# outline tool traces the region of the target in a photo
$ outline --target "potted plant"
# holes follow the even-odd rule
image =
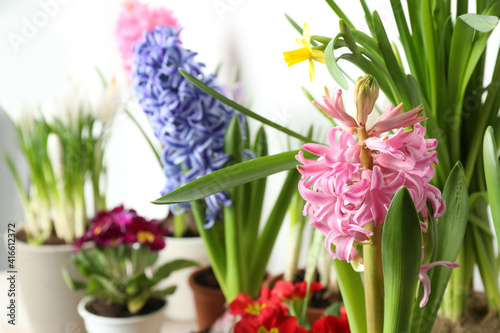
[[[66,281],[72,290],[86,290],[86,297],[79,302],[78,311],[84,320],[86,329],[88,333],[111,332],[159,332],[163,321],[163,310],[167,303],[165,297],[174,293],[176,286],[171,286],[161,289],[155,289],[158,283],[175,271],[198,264],[187,260],[175,260],[153,269],[159,251],[165,247],[164,237],[168,232],[158,220],[149,221],[139,215],[133,210],[125,210],[122,205],[108,212],[100,211],[94,219],[88,231],[76,241],[75,251],[79,251],[72,258],[72,264],[87,281],[83,282],[72,278],[67,271],[63,272]],[[82,246],[89,242],[96,246],[87,249]]]
[[[81,295],[68,292],[67,288],[60,288],[63,282],[60,272],[61,266],[68,266],[72,249],[70,244],[84,233],[88,224],[86,206],[91,199],[96,210],[105,207],[103,179],[105,172],[103,161],[108,128],[117,108],[115,79],[107,84],[103,95],[96,106],[75,97],[79,88],[70,79],[68,93],[72,96],[63,101],[65,109],[52,116],[34,115],[21,118],[16,124],[20,146],[28,165],[30,180],[28,190],[23,186],[16,168],[9,155],[5,155],[6,160],[16,182],[23,205],[25,216],[25,226],[18,226],[16,242],[18,258],[19,285],[23,296],[21,301],[27,310],[27,323],[36,324],[39,331],[54,332],[84,326],[76,311],[76,305]],[[84,192],[87,182],[91,185],[93,197],[86,196]],[[46,302],[54,305],[51,309],[45,306]]]
[[[152,7],[148,4],[133,0],[123,2],[123,8],[117,20],[115,33],[119,48],[122,57],[124,70],[128,81],[132,81],[132,68],[134,61],[134,45],[145,40],[145,33],[150,32],[157,26],[164,26],[179,29],[179,24],[172,12],[162,7]],[[169,245],[168,251],[160,251],[157,265],[181,258],[190,259],[204,265],[208,264],[208,255],[200,238],[193,220],[192,215],[189,211],[175,210],[175,215],[170,208],[165,222],[173,231],[165,238]],[[194,307],[192,291],[188,283],[189,276],[195,269],[191,268],[174,272],[169,278],[162,281],[159,285],[165,287],[170,284],[175,284],[177,288],[176,293],[170,297],[171,301],[176,303],[176,307],[166,307],[166,314],[171,320],[184,321],[191,321],[195,319],[196,315]],[[147,130],[141,126],[138,119],[141,115],[137,115],[126,109],[127,114],[141,132],[157,158],[159,167],[163,169],[165,168],[162,158],[162,154],[157,147],[164,144],[161,139],[156,142],[150,139],[150,135]],[[153,129],[157,126],[153,120],[148,116]]]
[[[433,178],[432,163],[436,162],[436,140],[424,139],[425,130],[419,123],[423,120],[421,107],[417,107],[403,114],[403,104],[396,107],[389,106],[371,128],[366,128],[366,122],[378,96],[378,84],[372,76],[367,76],[356,81],[355,96],[357,111],[355,119],[344,111],[340,90],[331,95],[327,91],[322,104],[317,102],[318,107],[343,126],[330,129],[327,147],[307,139],[308,144],[303,146],[304,152],[295,152],[297,160],[302,164],[298,170],[304,175],[299,183],[300,194],[307,200],[304,213],[310,211],[312,218],[311,224],[321,232],[332,257],[352,331],[359,332],[403,331],[416,328],[428,329],[434,322],[452,267],[457,267],[456,260],[465,230],[467,200],[464,174],[460,164],[455,167],[449,177],[441,199],[441,192],[428,182]],[[289,168],[288,152],[244,162],[210,174],[166,196],[166,201],[187,200],[222,190]],[[245,114],[297,138],[302,136],[267,119],[257,116],[249,110],[229,100],[187,73],[182,74],[201,89]],[[414,168],[403,168],[390,156],[397,155],[403,162],[410,151],[415,152],[411,157],[421,162],[412,164]],[[364,264],[364,284],[360,275],[346,262],[358,261]],[[375,180],[367,175],[381,175],[382,192],[371,193],[379,188],[370,184]],[[403,222],[406,228],[414,228],[415,232],[402,232]],[[405,149],[407,145],[416,147],[420,141],[420,150]],[[344,203],[345,207],[337,210],[334,202]],[[347,173],[328,169],[346,167]],[[225,182],[216,182],[223,173],[227,178]],[[397,128],[394,134],[379,135]],[[345,195],[342,200],[335,199],[335,195]],[[423,280],[422,287],[417,288],[419,278]],[[445,200],[448,210],[443,214]],[[403,129],[414,124],[413,130]],[[416,178],[412,177],[413,172],[421,175]],[[422,173],[419,168],[424,168],[428,172]],[[433,219],[439,216],[438,225]],[[447,266],[434,268],[437,264]],[[392,175],[391,170],[400,170]],[[321,156],[314,161],[314,155]],[[414,298],[418,289],[418,299]]]
[[[424,122],[427,129],[426,137],[436,137],[440,143],[437,148],[440,163],[436,167],[436,176],[432,181],[441,191],[455,164],[459,161],[463,165],[470,202],[469,209],[463,212],[469,221],[460,255],[457,260],[461,267],[453,271],[440,314],[458,328],[468,309],[468,298],[474,293],[471,289],[474,266],[478,267],[484,287],[489,311],[500,308],[500,296],[495,258],[494,243],[488,217],[488,197],[484,195],[486,183],[481,154],[485,130],[489,126],[497,128],[498,124],[500,73],[498,46],[491,41],[500,16],[500,5],[498,1],[457,1],[453,3],[446,1],[389,1],[394,19],[391,23],[397,26],[399,45],[392,44],[386,32],[387,25],[376,10],[372,12],[365,1],[360,1],[369,32],[363,32],[349,14],[343,11],[338,1],[325,1],[339,18],[339,32],[334,36],[325,37],[307,34],[312,54],[324,54],[324,63],[334,79],[342,88],[347,89],[348,85],[341,68],[346,60],[366,73],[375,76],[385,96],[395,105],[403,102],[406,111],[422,103],[427,121]],[[305,60],[319,60],[313,57],[293,58],[293,53],[288,53],[289,65]],[[302,33],[299,25],[294,25]]]
[[[147,115],[156,136],[162,145],[161,161],[168,181],[162,194],[166,194],[187,183],[195,182],[200,177],[231,164],[267,154],[266,135],[260,129],[253,144],[245,121],[241,115],[209,95],[199,90],[181,75],[176,69],[180,67],[200,78],[214,89],[222,93],[223,89],[216,83],[216,75],[203,75],[203,65],[194,59],[195,53],[181,46],[179,38],[179,30],[169,26],[157,26],[152,31],[144,33],[144,41],[136,44],[134,49],[135,57],[132,69],[132,81],[139,103]],[[266,264],[286,210],[282,209],[291,196],[294,179],[298,179],[298,174],[293,171],[287,181],[264,231],[259,236],[259,225],[265,186],[265,179],[237,188],[233,191],[215,193],[196,202],[171,201],[171,209],[182,227],[183,213],[191,209],[200,234],[206,245],[213,271],[227,300],[231,300],[241,291],[257,296],[261,280],[245,273],[251,271],[257,276],[264,277]],[[257,243],[260,253],[256,253],[253,248]],[[200,323],[200,329],[204,329],[207,323]],[[165,203],[160,199],[155,203]],[[176,224],[173,230],[179,229]]]

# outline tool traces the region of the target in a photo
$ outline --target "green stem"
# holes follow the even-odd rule
[[[227,299],[228,291],[226,276],[227,264],[222,241],[214,225],[212,228],[206,229],[204,227],[205,221],[204,200],[191,201],[192,212],[200,235],[204,241],[209,257],[212,269],[223,293]]]
[[[295,275],[297,268],[298,260],[301,248],[302,239],[302,235],[304,228],[306,219],[302,216],[301,211],[301,207],[303,207],[302,199],[298,192],[297,192],[295,196],[290,205],[290,236],[289,253],[288,259],[285,270],[284,277],[285,281],[292,281]]]
[[[162,162],[159,154],[149,137],[146,133],[142,127],[132,114],[130,112],[128,109],[124,109],[127,114],[137,127],[148,143],[155,155],[157,160],[158,160],[160,167],[163,168],[163,164]]]
[[[174,237],[182,237],[184,234],[186,230],[185,221],[185,213],[177,215],[174,215],[174,228],[173,233]]]
[[[239,293],[244,292],[246,275],[244,277],[242,267],[245,263],[242,259],[242,248],[239,246],[242,238],[241,235],[240,222],[237,215],[236,207],[232,206],[224,206],[224,227],[226,250],[226,257],[227,267],[226,278],[228,289],[228,293],[226,296],[227,301],[231,302]],[[229,192],[234,194],[234,190]]]
[[[373,244],[363,246],[365,286],[366,317],[368,333],[379,333],[383,332],[384,304],[384,287],[382,261],[381,247],[382,231],[382,227],[374,228],[373,221],[364,228],[375,233],[371,238]]]

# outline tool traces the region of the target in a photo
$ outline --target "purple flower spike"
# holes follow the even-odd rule
[[[167,181],[162,193],[164,195],[191,181],[222,168],[229,158],[224,152],[224,137],[226,128],[234,114],[234,110],[197,88],[181,75],[177,69],[180,68],[199,79],[216,91],[223,93],[222,88],[215,84],[216,75],[205,76],[202,70],[204,65],[194,60],[196,53],[182,47],[179,38],[180,30],[167,26],[158,26],[150,32],[144,31],[144,41],[135,44],[134,51],[135,56],[132,71],[133,76],[132,81],[137,97],[153,128],[155,136],[159,139],[163,146],[162,160]],[[206,213],[207,227],[211,226],[215,221],[221,219],[222,205],[231,205],[226,191],[205,198],[207,205]],[[190,208],[188,204],[178,204],[173,207],[174,214],[179,214]]]

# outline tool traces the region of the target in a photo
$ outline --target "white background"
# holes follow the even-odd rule
[[[221,83],[228,79],[231,68],[238,67],[245,92],[245,103],[258,113],[304,134],[311,124],[315,124],[317,140],[323,140],[328,125],[302,94],[300,87],[304,86],[319,98],[325,85],[333,88],[335,84],[323,66],[317,66],[316,81],[312,85],[308,79],[307,62],[288,68],[283,60],[283,52],[297,48],[295,39],[298,35],[282,15],[286,12],[299,23],[309,22],[312,34],[333,36],[338,33],[338,18],[324,1],[274,0],[166,0],[149,2],[173,10],[183,28],[182,37],[184,46],[198,52],[197,60],[206,63],[208,71],[213,71],[220,62],[223,66]],[[109,77],[116,75],[124,82],[121,61],[114,36],[115,21],[121,8],[121,0],[59,0],[57,10],[44,22],[39,18],[43,4],[57,0],[0,0],[0,103],[15,119],[22,110],[31,109],[51,101],[63,91],[69,76],[95,86],[99,84],[93,71],[96,65]],[[162,217],[165,213],[165,207],[151,205],[150,201],[157,198],[164,182],[162,172],[141,135],[127,117],[121,113],[116,119],[106,157],[109,173],[108,202],[110,206],[122,203],[149,217]],[[22,222],[22,216],[13,185],[3,163],[0,163],[1,196],[0,209],[2,226],[9,221]],[[269,267],[271,274],[283,270],[287,247],[288,235],[285,221]],[[338,1],[358,29],[367,32],[361,8],[357,1]],[[391,37],[396,33],[388,1],[367,1],[371,9],[377,9]],[[39,25],[35,33],[15,48],[11,42],[12,34],[21,35],[26,20],[33,23],[37,18]],[[0,122],[1,149],[12,148],[12,133],[7,132],[8,122],[4,116]],[[268,132],[271,139],[271,154],[283,151],[288,147],[283,137],[273,132]],[[265,213],[269,211],[280,183],[281,176],[274,176],[271,183],[274,190],[267,193]],[[349,89],[343,97],[346,104],[351,105],[352,93]],[[356,78],[360,73],[347,66],[350,70],[351,77]],[[133,114],[142,117],[140,110],[135,109]],[[494,40],[499,40],[497,30]],[[147,128],[147,123],[141,118],[142,122]]]

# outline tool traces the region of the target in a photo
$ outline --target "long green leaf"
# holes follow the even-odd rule
[[[189,81],[201,90],[220,101],[247,116],[257,120],[284,133],[303,141],[310,142],[306,137],[289,129],[285,127],[275,123],[268,119],[259,115],[239,104],[231,100],[209,87],[201,81],[179,68],[179,72]]]
[[[436,255],[436,261],[446,261],[453,262],[456,260],[462,246],[462,242],[467,224],[467,218],[469,206],[468,201],[467,185],[462,165],[459,161],[452,170],[445,185],[442,197],[446,203],[446,212],[438,219],[437,228],[438,249]],[[431,282],[431,293],[428,301],[425,307],[419,308],[419,299],[414,302],[414,314],[412,322],[411,332],[420,333],[430,332],[434,323],[446,287],[451,275],[452,269],[444,266],[437,266],[427,272]],[[419,290],[419,298],[422,295],[422,290]]]
[[[199,265],[198,263],[190,260],[181,259],[177,259],[164,264],[157,269],[152,277],[150,286],[154,286],[162,280],[168,277],[172,273],[178,270]]]
[[[460,20],[461,19],[472,28],[481,32],[485,33],[490,32],[495,28],[499,21],[498,17],[478,14],[473,13],[470,13],[459,16]]]
[[[492,216],[497,237],[496,237],[500,249],[500,165],[498,161],[498,151],[495,142],[493,129],[490,125],[487,129],[484,135],[483,151],[484,169],[487,186],[488,196],[488,200],[490,204]]]
[[[228,295],[229,293],[227,286],[226,275],[227,267],[223,237],[219,233],[215,225],[210,228],[205,228],[205,212],[206,204],[204,200],[196,200],[191,202],[191,206],[196,225],[207,250],[211,266],[221,289],[224,295]]]
[[[366,333],[367,331],[364,287],[360,273],[354,271],[352,265],[342,260],[334,259],[333,263],[338,280],[341,293],[344,305],[345,306],[349,322],[351,332],[356,333]]]
[[[224,233],[225,237],[227,270],[226,275],[227,285],[229,294],[225,296],[229,303],[241,292],[248,292],[247,285],[248,274],[246,274],[247,267],[243,264],[245,254],[242,247],[243,225],[243,205],[246,204],[244,196],[244,186],[237,186],[228,190],[230,198],[234,204],[228,206],[224,206]],[[242,162],[243,158],[243,143],[240,123],[237,115],[234,115],[226,130],[224,149],[225,153],[231,156],[229,163],[235,163]]]
[[[403,102],[405,110],[408,110],[411,104],[410,93],[407,78],[401,69],[395,56],[389,41],[382,22],[378,13],[374,10],[373,17],[373,22],[376,33],[379,46],[384,58],[386,66],[394,82],[398,89],[395,92],[395,97],[399,100],[396,102]]]
[[[421,260],[421,250],[422,242],[419,218],[409,191],[406,187],[402,187],[396,193],[392,200],[383,226],[382,243],[382,248],[384,283],[384,333],[403,332],[408,332],[410,327],[413,309],[413,301],[415,297]]]
[[[306,296],[302,305],[301,311],[299,319],[299,324],[303,326],[307,326],[308,324],[306,316],[310,295],[310,286],[313,281],[314,275],[316,270],[318,258],[320,252],[321,246],[324,246],[324,237],[320,230],[315,229],[312,243],[310,247],[310,252],[308,256],[308,262],[306,267],[305,276],[305,280],[307,284],[306,292]]]
[[[250,209],[245,216],[247,219],[244,232],[245,236],[243,239],[244,244],[244,249],[247,249],[247,260],[252,263],[255,252],[251,246],[257,242],[258,235],[264,200],[265,189],[266,189],[267,178],[262,178],[248,183],[251,188],[251,194],[249,199],[250,203]],[[263,126],[261,126],[256,136],[254,146],[252,151],[259,157],[267,156],[268,154],[267,137]]]
[[[265,272],[266,266],[272,251],[275,241],[277,237],[287,211],[287,209],[294,194],[301,175],[297,170],[291,170],[288,175],[285,181],[271,213],[265,224],[264,228],[257,242],[255,251],[256,253],[255,260],[251,265],[252,269],[250,270],[254,277],[263,277]],[[252,293],[257,293],[262,282],[257,278],[254,278],[250,289]]]
[[[168,204],[193,201],[194,200],[204,198],[208,196],[228,189],[258,179],[283,171],[293,169],[298,163],[295,158],[299,150],[297,150],[287,152],[269,156],[258,158],[221,169],[210,174],[195,180],[180,188],[154,201],[153,204]]]
[[[337,15],[338,17],[342,19],[348,24],[350,28],[354,28],[354,26],[343,12],[334,1],[330,0],[325,0],[327,3]]]
[[[401,2],[401,0],[391,0],[391,5],[398,29],[402,44],[406,54],[411,73],[413,73],[417,77],[420,82],[424,82],[421,76],[422,72],[422,68],[420,68],[420,63],[417,59],[421,56],[417,53],[413,41],[409,31],[408,25]]]
[[[325,53],[325,63],[328,70],[333,79],[339,84],[342,88],[347,90],[349,87],[345,78],[334,57],[333,49],[334,45],[336,39],[338,39],[339,35],[334,39],[330,40],[326,48]]]

